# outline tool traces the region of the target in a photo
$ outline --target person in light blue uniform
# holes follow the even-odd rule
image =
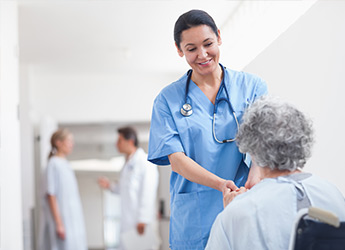
[[[242,187],[239,191],[225,192],[224,199],[225,209],[217,217],[212,228],[206,250],[223,249],[253,249],[257,250],[266,249],[289,249],[289,242],[295,219],[299,210],[312,206],[335,213],[341,221],[345,221],[345,199],[335,185],[313,174],[301,171],[310,155],[313,142],[313,131],[311,121],[301,112],[291,105],[276,98],[266,96],[256,101],[246,112],[243,117],[236,141],[241,152],[250,152],[252,159],[252,164],[257,165],[263,179],[248,191]]]
[[[163,89],[155,99],[153,107],[151,123],[148,156],[148,160],[158,165],[171,165],[172,171],[170,183],[171,205],[170,230],[170,249],[204,249],[208,240],[210,229],[216,217],[223,209],[223,198],[222,191],[228,189],[235,190],[242,185],[251,186],[259,179],[252,167],[249,172],[250,161],[245,155],[240,153],[234,141],[235,136],[244,111],[256,98],[267,93],[267,86],[262,79],[249,73],[239,72],[226,68],[219,63],[219,47],[222,43],[220,33],[213,19],[206,12],[199,10],[192,10],[180,16],[175,25],[174,36],[178,54],[185,57],[192,70],[185,74],[178,80]]]
[[[45,227],[40,236],[42,241],[40,247],[41,250],[88,250],[85,225],[82,205],[79,192],[78,185],[75,175],[66,157],[72,152],[74,145],[74,141],[72,133],[66,129],[58,129],[51,137],[51,151],[49,155],[49,159],[44,178],[44,198],[43,196]]]

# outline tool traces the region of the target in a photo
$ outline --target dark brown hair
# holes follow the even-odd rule
[[[123,136],[126,140],[133,140],[134,142],[135,147],[138,147],[139,142],[138,141],[137,133],[135,129],[131,127],[127,126],[128,127],[123,127],[118,129],[117,132]]]

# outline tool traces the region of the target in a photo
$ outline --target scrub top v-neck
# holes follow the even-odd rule
[[[153,107],[150,132],[148,160],[158,165],[170,165],[168,155],[177,152],[183,152],[201,166],[211,172],[222,178],[234,181],[237,186],[243,186],[247,178],[249,170],[244,160],[244,156],[239,151],[235,142],[221,144],[215,141],[212,132],[212,128],[214,105],[194,82],[190,81],[188,100],[193,108],[193,114],[188,117],[181,115],[180,110],[185,101],[185,90],[187,78],[187,73],[177,81],[164,88],[155,99]],[[171,207],[170,236],[170,248],[175,249],[204,249],[206,244],[211,226],[218,213],[223,210],[222,193],[206,186],[191,182],[175,172],[172,172],[170,182]],[[261,78],[247,73],[224,69],[224,83],[229,94],[229,98],[239,122],[246,107],[258,97],[267,93],[267,86]],[[224,138],[234,137],[237,131],[237,126],[234,118],[226,102],[218,107],[216,124],[217,137]],[[221,91],[220,96],[227,96]]]

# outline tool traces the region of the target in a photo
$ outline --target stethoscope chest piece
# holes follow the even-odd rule
[[[183,105],[180,111],[183,116],[187,117],[192,115],[193,113],[192,107],[191,104],[187,103],[183,104]]]

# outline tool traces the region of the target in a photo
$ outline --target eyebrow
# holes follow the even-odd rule
[[[191,43],[186,44],[184,47],[191,46],[195,46],[195,44]],[[206,38],[203,42],[203,43],[208,41],[209,40],[213,39],[211,38]]]

